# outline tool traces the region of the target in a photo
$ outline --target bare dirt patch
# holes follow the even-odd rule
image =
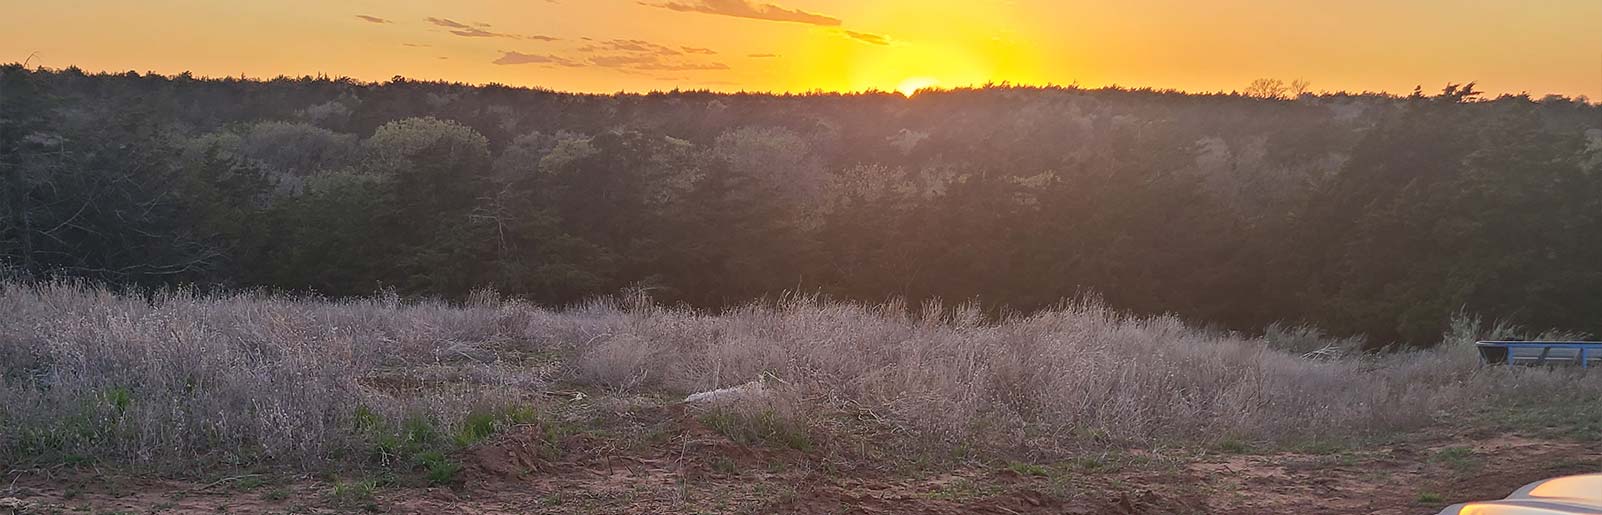
[[[1500,498],[1527,483],[1551,477],[1602,470],[1602,443],[1541,439],[1506,433],[1469,441],[1446,437],[1358,452],[1323,455],[1285,454],[1216,457],[1191,463],[1187,468],[1213,485],[1217,493],[1210,502],[1218,511],[1232,513],[1287,513],[1291,508],[1320,506],[1320,513],[1408,514],[1432,513],[1447,505],[1465,501]]]
[[[464,452],[465,479],[455,487],[385,486],[363,490],[359,479],[245,475],[204,481],[171,481],[102,473],[88,468],[8,471],[0,497],[15,497],[29,506],[18,513],[113,512],[156,513],[321,513],[354,512],[413,513],[682,513],[1021,514],[1280,514],[1316,507],[1319,514],[1427,514],[1457,501],[1501,497],[1527,482],[1565,474],[1602,470],[1602,443],[1550,439],[1513,434],[1479,435],[1473,440],[1444,435],[1367,449],[1323,453],[1195,454],[1161,456],[1150,452],[1129,452],[1145,465],[1102,469],[1065,463],[1017,466],[966,462],[916,470],[887,468],[872,462],[849,463],[835,456],[732,442],[678,407],[657,412],[673,430],[662,439],[624,443],[586,432],[553,438],[549,426],[522,425]]]

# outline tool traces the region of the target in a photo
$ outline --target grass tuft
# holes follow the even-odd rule
[[[1590,401],[1602,395],[1602,375],[1578,370],[1479,368],[1471,342],[1487,330],[1468,318],[1457,322],[1438,348],[1365,356],[1311,328],[1278,326],[1260,338],[1199,328],[1170,316],[1135,317],[1088,300],[990,322],[973,306],[861,305],[797,296],[712,314],[653,305],[643,300],[597,301],[557,311],[483,294],[469,304],[403,300],[394,295],[338,300],[253,293],[199,293],[183,289],[125,294],[71,281],[0,284],[0,419],[0,464],[65,463],[126,464],[180,472],[218,464],[247,469],[341,470],[353,465],[453,482],[461,465],[448,458],[516,425],[537,423],[552,453],[577,429],[550,416],[527,392],[561,389],[674,397],[758,380],[784,401],[707,409],[699,421],[735,442],[811,452],[842,417],[955,459],[1050,455],[1063,449],[1185,447],[1235,453],[1287,448],[1328,455],[1376,438],[1471,418],[1489,420],[1499,427],[1598,434]],[[1448,466],[1476,461],[1445,457]]]

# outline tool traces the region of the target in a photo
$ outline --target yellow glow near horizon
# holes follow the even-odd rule
[[[679,9],[662,8],[663,1],[588,0],[584,1],[468,0],[448,3],[426,0],[277,0],[273,2],[209,2],[201,0],[76,0],[72,2],[10,2],[0,23],[0,62],[18,62],[38,51],[34,64],[55,68],[78,66],[91,71],[191,72],[203,76],[331,75],[378,81],[398,75],[418,79],[537,86],[566,91],[599,92],[701,89],[724,91],[904,91],[910,78],[937,78],[942,88],[998,82],[1170,88],[1192,91],[1237,91],[1257,78],[1306,79],[1315,91],[1381,91],[1406,94],[1418,84],[1431,91],[1447,83],[1475,81],[1487,92],[1602,96],[1602,38],[1596,37],[1602,3],[1595,0],[1409,0],[1358,0],[1317,4],[1276,0],[1127,0],[1115,4],[1078,0],[672,0]]]
[[[904,96],[911,97],[920,91],[940,84],[939,80],[928,77],[911,77],[902,81],[895,89]]]

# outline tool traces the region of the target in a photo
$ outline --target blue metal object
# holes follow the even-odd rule
[[[1533,364],[1538,365],[1546,364],[1553,349],[1574,350],[1574,357],[1569,361],[1577,361],[1582,368],[1588,368],[1590,355],[1602,356],[1602,342],[1570,341],[1482,341],[1476,343],[1481,364],[1485,365],[1505,363],[1512,367],[1520,357],[1514,352],[1521,349],[1539,349],[1540,353]]]

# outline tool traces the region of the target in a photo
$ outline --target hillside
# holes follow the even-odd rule
[[[1361,335],[1371,347],[1438,342],[1455,312],[1532,327],[1598,333],[1602,251],[1590,238],[1602,230],[1602,108],[1562,97],[1481,99],[1470,85],[1406,97],[1339,93],[1282,97],[1108,89],[993,87],[920,93],[787,96],[674,92],[644,95],[579,95],[506,87],[391,80],[380,85],[325,78],[243,80],[0,67],[0,262],[13,276],[84,278],[137,287],[260,288],[343,297],[380,293],[458,299],[481,287],[552,307],[636,287],[662,303],[716,309],[796,291],[867,303],[974,300],[991,320],[1094,293],[1115,309],[1150,315],[1174,313],[1194,323],[1255,333],[1274,322],[1307,322],[1338,335]]]

